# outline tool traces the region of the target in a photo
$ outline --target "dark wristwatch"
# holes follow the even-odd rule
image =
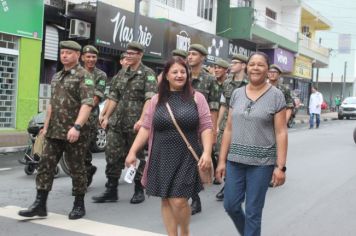
[[[286,172],[287,169],[286,166],[284,166],[281,168],[277,166],[274,166],[283,172]]]
[[[74,124],[74,126],[75,130],[80,131],[81,129],[81,125],[79,124]]]

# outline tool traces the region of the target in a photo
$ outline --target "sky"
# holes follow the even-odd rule
[[[356,22],[356,0],[304,0],[304,2],[312,7],[332,23],[332,29],[329,31],[321,32],[317,34],[317,38],[321,38],[322,42],[322,46],[332,49],[330,59],[329,69],[320,69],[319,81],[330,81],[331,73],[334,72],[334,82],[341,81],[341,76],[344,71],[344,63],[346,60],[348,65],[347,70],[347,82],[354,82],[356,75],[356,64]],[[339,34],[351,34],[351,54],[343,54],[338,52],[338,42]]]

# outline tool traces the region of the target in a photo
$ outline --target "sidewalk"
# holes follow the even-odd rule
[[[25,149],[28,143],[28,135],[26,131],[4,131],[0,130],[0,153],[4,153],[21,151]],[[295,123],[298,124],[308,124],[309,120],[309,115],[307,115],[303,110],[296,115]],[[337,120],[337,112],[327,112],[321,114],[321,121],[326,121]]]

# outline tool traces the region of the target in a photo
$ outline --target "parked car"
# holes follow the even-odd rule
[[[356,97],[348,97],[346,98],[345,98],[340,107],[338,113],[338,119],[342,120],[345,116],[347,118],[345,119],[350,119],[350,117],[356,117]]]

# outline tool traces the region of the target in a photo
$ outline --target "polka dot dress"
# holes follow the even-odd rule
[[[148,180],[146,190],[146,194],[163,198],[182,197],[188,198],[201,191],[202,187],[199,177],[197,165],[197,161],[193,158],[184,141],[178,132],[171,119],[165,104],[158,104],[153,118],[154,136],[151,153],[150,164],[148,170]],[[199,119],[197,107],[194,100],[184,101],[178,92],[175,92],[170,95],[168,101],[177,122],[199,157],[202,151],[198,141],[198,135]]]

